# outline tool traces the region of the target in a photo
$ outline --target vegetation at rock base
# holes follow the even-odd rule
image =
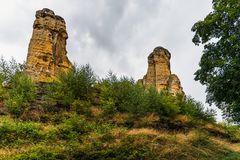
[[[201,60],[199,64],[200,68],[195,74],[196,75],[195,79],[199,81],[207,87],[207,100],[210,104],[214,103],[222,110],[225,115],[225,117],[232,121],[236,122],[240,122],[240,103],[239,99],[240,95],[239,89],[240,83],[239,79],[240,75],[239,68],[240,70],[240,60],[239,62],[240,54],[240,0],[213,0],[213,11],[206,16],[205,19],[194,24],[191,31],[195,32],[195,36],[193,37],[193,41],[196,45],[203,44],[204,46],[203,54]]]
[[[0,159],[19,159],[23,160],[58,159],[161,159],[204,159],[231,159],[238,160],[240,156],[239,148],[240,136],[239,127],[223,124],[217,124],[214,119],[214,112],[209,110],[205,110],[202,104],[189,97],[183,97],[182,95],[174,96],[166,92],[158,93],[154,87],[145,89],[131,78],[125,77],[120,77],[110,72],[104,79],[99,79],[94,73],[89,65],[77,66],[70,72],[61,72],[54,83],[41,86],[44,87],[44,92],[39,92],[39,87],[27,76],[20,69],[9,74],[9,80],[6,86],[1,88],[0,125]],[[5,72],[1,71],[3,78]]]

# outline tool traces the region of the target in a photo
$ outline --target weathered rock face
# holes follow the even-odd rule
[[[36,18],[34,22],[33,29],[32,37],[29,44],[28,53],[26,64],[26,71],[32,78],[34,80],[38,82],[49,82],[53,81],[57,73],[61,70],[66,71],[72,68],[72,66],[67,56],[66,46],[66,42],[68,35],[66,29],[66,25],[64,20],[62,17],[58,16],[51,10],[44,8],[44,9],[37,11],[35,16]]]
[[[146,88],[153,86],[159,91],[166,90],[170,92],[171,94],[175,95],[179,93],[180,94],[184,94],[181,85],[179,78],[174,74],[171,74],[170,65],[170,60],[171,56],[170,52],[166,49],[162,47],[156,47],[153,51],[148,57],[148,67],[147,74],[143,77],[144,78],[139,80],[139,83],[143,84]]]

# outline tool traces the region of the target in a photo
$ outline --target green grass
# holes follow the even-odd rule
[[[70,112],[67,117],[61,116],[63,119],[56,123],[50,119],[46,122],[39,122],[23,121],[6,116],[0,116],[0,159],[7,160],[40,160],[44,159],[48,160],[63,159],[83,159],[87,160],[94,159],[98,160],[107,159],[120,159],[118,160],[127,159],[149,159],[156,160],[160,159],[183,160],[187,159],[196,160],[235,160],[240,159],[240,153],[230,149],[228,146],[220,145],[210,138],[215,136],[210,134],[203,129],[200,129],[200,125],[204,126],[204,123],[199,124],[198,129],[193,128],[187,133],[171,130],[155,128],[151,126],[144,125],[144,128],[135,128],[134,123],[139,124],[142,118],[137,118],[132,120],[133,126],[126,128],[124,124],[113,121],[112,122],[110,117],[105,117],[100,120],[99,117],[87,117],[82,115],[78,115]],[[223,141],[228,141],[229,145],[231,145],[231,140],[226,138],[222,138]],[[147,132],[142,132],[141,129],[147,130]],[[66,115],[65,113],[56,113],[59,115],[61,114]],[[54,115],[46,115],[51,117]]]

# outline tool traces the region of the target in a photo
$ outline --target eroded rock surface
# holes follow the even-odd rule
[[[143,84],[146,88],[153,86],[159,91],[166,90],[170,92],[171,94],[175,95],[180,94],[184,94],[180,81],[177,75],[171,73],[170,64],[170,60],[171,56],[170,52],[166,49],[162,47],[156,47],[153,51],[148,57],[148,67],[147,74],[143,77],[144,78],[139,80],[139,83]]]
[[[50,9],[44,8],[44,9],[37,11],[35,16],[36,18],[33,25],[33,30],[32,37],[29,44],[27,59],[26,64],[26,71],[32,78],[34,80],[38,82],[49,82],[53,81],[57,73],[61,70],[66,71],[72,68],[72,66],[67,56],[66,43],[68,36],[66,29],[66,24],[63,18],[57,15]]]

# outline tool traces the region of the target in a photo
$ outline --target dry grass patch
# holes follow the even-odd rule
[[[190,140],[191,139],[193,139],[196,135],[197,133],[198,132],[193,130],[191,131],[186,134],[182,133],[178,133],[175,135],[177,140],[182,143],[184,143]]]
[[[188,123],[193,119],[191,117],[184,115],[177,115],[174,120],[177,121],[178,121],[184,124]]]
[[[152,113],[152,114],[145,116],[142,118],[140,119],[143,121],[149,124],[155,122],[160,120],[158,119],[160,119],[158,115]]]
[[[97,106],[92,106],[91,108],[90,106],[90,110],[91,114],[95,117],[98,117],[102,115],[103,114],[103,110]]]
[[[122,124],[126,123],[126,122],[128,119],[130,115],[128,114],[130,113],[117,113],[113,116],[112,121],[118,124]]]
[[[211,140],[216,143],[220,145],[221,146],[225,147],[236,152],[240,152],[240,143],[230,143],[229,141],[215,137],[210,137]]]
[[[136,135],[140,134],[151,135],[155,135],[156,136],[160,134],[160,132],[156,130],[147,128],[142,128],[138,129],[133,129],[129,130],[127,134],[130,135]]]

